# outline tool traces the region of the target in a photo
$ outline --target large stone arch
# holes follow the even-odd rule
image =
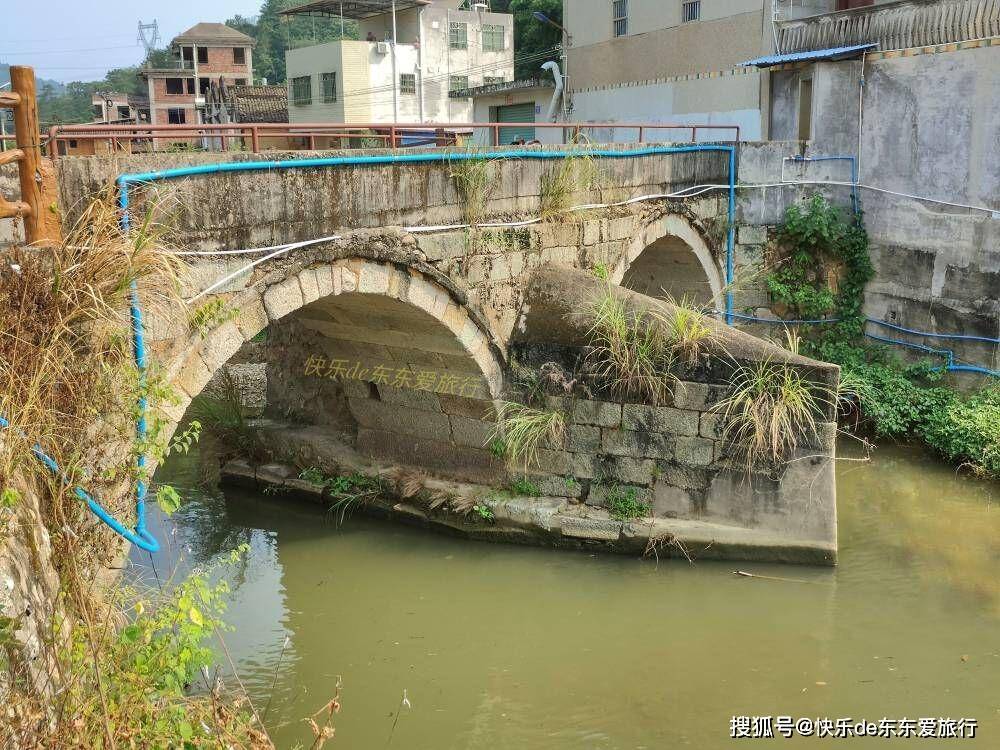
[[[659,296],[666,292],[678,300],[686,297],[701,305],[718,304],[724,289],[724,281],[718,265],[703,235],[688,218],[679,214],[667,214],[646,225],[633,239],[611,276],[612,281],[632,290],[651,296]]]
[[[290,272],[285,278],[267,284],[268,276],[228,300],[234,316],[206,335],[187,338],[187,349],[166,372],[181,401],[167,411],[175,427],[192,400],[242,347],[265,329],[290,328],[310,332],[321,345],[301,344],[281,349],[277,368],[292,374],[288,380],[320,379],[321,385],[338,382],[340,403],[348,405],[360,438],[367,440],[367,456],[435,469],[451,460],[457,469],[473,463],[486,472],[491,462],[483,444],[490,427],[486,409],[502,390],[502,353],[486,328],[452,290],[422,271],[390,261],[345,258],[308,265]],[[399,376],[407,370],[413,374],[402,381]],[[413,357],[398,354],[407,350],[415,353]]]

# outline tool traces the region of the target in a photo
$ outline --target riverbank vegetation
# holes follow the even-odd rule
[[[831,318],[837,322],[799,326],[793,335],[802,354],[840,365],[847,396],[844,400],[846,429],[878,439],[918,440],[947,460],[979,476],[1000,478],[1000,385],[992,384],[973,394],[963,395],[946,382],[943,363],[935,361],[905,362],[894,349],[872,343],[864,336],[865,320],[862,312],[864,287],[874,274],[861,215],[850,218],[818,194],[801,205],[790,206],[769,250],[767,284],[776,312],[783,317],[812,320]]]
[[[185,450],[197,437],[189,429],[168,444],[165,418],[154,409],[149,414],[147,440],[135,441],[136,403],[141,396],[156,405],[170,404],[174,398],[160,373],[151,368],[141,377],[133,357],[129,313],[131,284],[138,284],[146,314],[181,315],[176,257],[163,250],[151,210],[134,218],[130,235],[121,234],[113,196],[106,194],[87,208],[75,230],[58,246],[7,250],[0,261],[0,413],[8,423],[0,433],[0,486],[3,498],[0,566],[28,566],[32,589],[8,593],[28,597],[26,606],[0,617],[0,745],[7,747],[226,747],[267,748],[272,746],[246,695],[210,668],[209,638],[221,638],[221,596],[225,589],[209,584],[210,570],[201,568],[186,580],[163,582],[154,590],[121,588],[107,570],[117,568],[125,548],[121,540],[99,521],[83,501],[86,490],[127,527],[135,526],[135,483],[151,479],[135,462],[140,453],[161,461],[171,449]],[[158,492],[171,506],[178,493]]]

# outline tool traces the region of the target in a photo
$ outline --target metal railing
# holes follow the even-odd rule
[[[244,150],[259,152],[264,147],[276,148],[273,139],[284,139],[281,150],[316,149],[323,139],[340,139],[337,148],[401,148],[432,145],[445,146],[456,145],[460,136],[483,137],[482,145],[503,145],[503,129],[533,129],[542,142],[550,144],[569,144],[588,140],[596,142],[697,142],[701,141],[740,142],[740,127],[735,125],[652,123],[484,123],[252,123],[157,125],[146,124],[124,125],[97,123],[52,126],[48,132],[47,153],[54,159],[66,153],[69,142],[102,142],[109,150],[160,151],[178,143],[213,151]]]
[[[903,49],[987,38],[1000,35],[1000,3],[995,0],[907,0],[900,2],[878,5],[778,22],[778,44],[782,53],[788,53],[878,42],[882,50]]]

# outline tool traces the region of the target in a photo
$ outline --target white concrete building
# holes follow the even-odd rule
[[[287,15],[319,16],[337,23],[342,16],[358,20],[360,40],[343,40],[286,51],[290,122],[403,123],[471,122],[473,114],[472,98],[450,98],[449,92],[513,80],[513,16],[489,11],[489,3],[452,0],[321,0],[282,11]]]
[[[899,4],[896,0],[563,0],[563,23],[568,33],[567,87],[570,106],[569,120],[589,122],[642,122],[739,126],[743,140],[755,140],[768,137],[769,80],[757,70],[739,63],[774,52],[780,24],[816,14],[851,13],[872,5]],[[648,131],[648,140],[690,139],[689,129]],[[698,140],[732,139],[734,131],[708,130],[697,132]],[[635,140],[637,133],[620,129],[602,134],[609,140]]]

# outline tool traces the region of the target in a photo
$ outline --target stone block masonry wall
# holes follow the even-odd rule
[[[463,222],[467,202],[452,175],[457,166],[449,163],[417,163],[216,174],[185,178],[157,184],[155,189],[169,208],[170,241],[188,249],[255,247],[325,236],[347,228],[453,224]],[[726,182],[726,154],[704,152],[615,159],[595,159],[601,183],[609,188],[584,191],[578,197],[582,203],[605,202],[646,194],[669,192],[692,184]],[[61,204],[67,209],[66,221],[72,221],[81,201],[93,195],[120,174],[226,161],[295,160],[321,156],[354,156],[390,152],[296,152],[127,155],[116,159],[79,157],[60,160],[58,168]],[[487,190],[485,218],[533,216],[539,212],[543,176],[560,167],[561,160],[496,160]]]
[[[748,544],[775,542],[798,543],[833,557],[836,547],[836,518],[833,467],[835,454],[836,418],[833,401],[822,403],[818,426],[779,467],[747,466],[724,437],[725,415],[719,405],[732,394],[735,367],[764,360],[798,370],[818,390],[835,393],[838,368],[794,355],[771,344],[714,323],[706,350],[714,353],[696,365],[682,368],[668,403],[656,406],[627,400],[617,402],[599,394],[594,397],[549,397],[547,408],[563,411],[567,428],[564,440],[540,451],[538,465],[528,470],[529,478],[546,495],[571,496],[588,506],[607,508],[611,497],[629,497],[649,504],[653,517],[744,529]],[[588,309],[588,301],[603,293],[601,283],[588,274],[564,269],[543,269],[528,284],[524,309],[511,346],[511,356],[522,368],[539,369],[550,361],[570,371],[586,357],[587,317],[570,313]],[[639,310],[662,304],[625,291],[626,299]]]

